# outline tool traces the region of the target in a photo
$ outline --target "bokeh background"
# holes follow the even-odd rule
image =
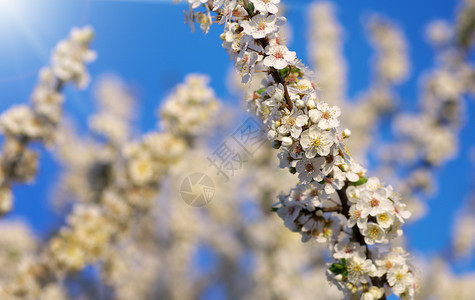
[[[53,0],[32,1],[28,0],[0,0],[0,112],[12,105],[27,102],[37,79],[37,71],[48,62],[51,50],[59,39],[65,38],[72,26],[93,25],[96,35],[92,48],[98,53],[98,59],[88,67],[93,80],[106,72],[117,74],[132,87],[139,100],[137,125],[143,133],[156,126],[156,108],[176,84],[182,81],[187,73],[205,73],[212,78],[211,86],[215,89],[218,97],[239,109],[242,100],[229,90],[229,73],[232,65],[219,40],[221,26],[213,26],[207,36],[198,31],[192,34],[188,25],[184,24],[183,12],[188,7],[183,4],[173,5],[171,1],[137,0],[91,0],[75,1]],[[449,0],[427,1],[380,1],[376,0],[358,1],[331,1],[337,8],[337,16],[344,30],[344,53],[348,68],[348,98],[354,98],[371,83],[371,48],[362,22],[375,11],[389,18],[402,29],[407,39],[411,72],[397,90],[400,99],[399,108],[408,111],[416,111],[421,74],[433,66],[433,50],[425,38],[426,24],[435,19],[453,20],[458,6],[457,1]],[[405,227],[411,251],[427,257],[445,252],[450,242],[454,224],[463,206],[475,189],[475,174],[472,161],[475,141],[475,102],[470,98],[466,103],[463,129],[460,134],[460,143],[457,157],[436,171],[438,190],[429,202],[429,208],[425,217]],[[36,235],[44,238],[65,221],[50,208],[51,190],[60,173],[57,165],[47,152],[42,152],[40,172],[32,185],[14,187],[15,207],[6,219],[21,219],[30,224]],[[307,14],[309,5],[313,1],[293,0],[284,2],[292,36],[289,46],[307,64],[308,23]],[[68,116],[74,119],[80,131],[86,129],[86,118],[94,109],[92,90],[80,91],[67,86],[65,110]],[[459,274],[475,269],[475,259],[452,263],[453,270]],[[390,126],[383,121],[380,125],[383,133]]]

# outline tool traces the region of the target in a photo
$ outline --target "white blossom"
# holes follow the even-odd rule
[[[266,56],[263,61],[264,65],[269,67],[273,67],[276,69],[282,69],[286,68],[289,64],[293,63],[296,57],[296,53],[290,50],[285,46],[281,46],[278,45],[274,46],[269,46],[266,50]]]

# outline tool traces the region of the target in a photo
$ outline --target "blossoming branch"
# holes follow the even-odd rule
[[[259,0],[245,1],[227,0],[205,1],[189,0],[190,11],[186,19],[199,22],[205,32],[214,21],[224,25],[223,45],[233,60],[236,70],[241,73],[243,83],[249,83],[257,70],[267,72],[268,77],[262,81],[261,88],[253,92],[248,101],[250,110],[261,118],[267,137],[272,141],[273,147],[280,150],[279,155],[281,166],[298,175],[300,183],[286,194],[281,195],[274,208],[289,229],[301,233],[303,242],[314,238],[317,242],[327,243],[331,253],[331,261],[328,265],[327,278],[349,297],[359,296],[368,299],[383,299],[390,294],[412,299],[417,288],[417,276],[408,259],[408,255],[401,247],[391,247],[390,241],[402,234],[401,226],[410,215],[405,209],[405,205],[392,188],[381,183],[377,177],[366,178],[366,170],[352,159],[343,141],[352,133],[348,130],[339,131],[340,108],[329,104],[319,99],[309,71],[296,57],[296,53],[289,50],[279,35],[280,26],[286,22],[285,18],[278,15],[278,0],[263,1]],[[200,7],[204,8],[203,12],[194,12]]]
[[[89,78],[86,68],[86,64],[94,60],[96,56],[94,51],[88,49],[93,37],[92,28],[86,27],[81,29],[76,28],[72,30],[68,39],[59,42],[53,52],[50,65],[40,70],[39,81],[31,97],[31,105],[20,105],[12,107],[0,116],[0,128],[5,137],[3,152],[0,156],[0,214],[4,214],[11,210],[13,204],[11,189],[13,183],[18,182],[22,183],[32,181],[37,172],[38,156],[36,152],[28,148],[30,142],[39,142],[50,146],[55,136],[55,130],[62,117],[62,105],[65,97],[61,94],[62,87],[71,81],[79,88],[86,88]]]

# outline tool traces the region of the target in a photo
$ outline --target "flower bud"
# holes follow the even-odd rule
[[[0,214],[3,214],[12,210],[13,204],[12,198],[13,198],[11,191],[7,188],[1,188],[0,191]]]
[[[344,139],[345,138],[349,138],[351,135],[351,131],[348,129],[344,129],[342,133]]]
[[[346,288],[351,291],[353,292],[354,286],[352,283],[348,282],[346,285]]]
[[[369,294],[374,298],[367,298],[370,299],[381,299],[379,298],[383,297],[385,291],[384,288],[379,288],[375,286],[372,286],[368,291],[368,292],[364,294]]]
[[[271,129],[271,131],[270,129],[267,133],[267,136],[268,140],[272,140],[277,137],[277,133],[276,131]]]
[[[312,109],[316,107],[315,101],[313,100],[308,100],[306,104],[309,109]]]
[[[317,110],[313,109],[309,111],[309,113],[310,119],[312,123],[316,124],[320,121],[321,117],[321,112],[320,114]]]
[[[340,169],[344,172],[348,172],[350,168],[349,167],[347,164],[342,164],[340,167]]]
[[[361,299],[362,300],[374,300],[374,299],[373,295],[369,292],[366,292],[362,294]]]
[[[286,137],[282,138],[282,145],[287,147],[292,145],[293,143],[293,141],[291,137]]]
[[[297,108],[303,109],[305,106],[304,100],[303,102],[301,99],[299,99],[295,101],[295,104]]]

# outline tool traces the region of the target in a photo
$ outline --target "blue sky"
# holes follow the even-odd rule
[[[93,79],[101,74],[109,72],[117,73],[137,91],[141,105],[139,125],[142,131],[155,127],[155,108],[172,87],[183,79],[186,74],[193,72],[208,73],[212,78],[212,85],[220,97],[236,104],[241,99],[235,99],[227,92],[225,79],[230,65],[228,56],[220,45],[219,34],[223,28],[215,25],[207,36],[198,31],[193,35],[183,20],[184,5],[172,5],[170,1],[85,0],[81,1],[49,0],[2,0],[2,3],[10,3],[15,7],[10,7],[0,4],[0,112],[15,103],[26,102],[36,81],[36,74],[40,67],[46,64],[51,50],[57,41],[66,37],[71,27],[89,24],[95,28],[96,38],[92,46],[98,52],[98,60],[89,66]],[[351,97],[368,86],[370,75],[368,67],[371,51],[364,34],[362,19],[372,12],[379,12],[396,21],[408,37],[412,74],[398,91],[405,108],[414,109],[418,93],[416,77],[432,65],[432,51],[423,38],[425,26],[429,21],[438,18],[453,20],[456,5],[454,0],[420,1],[408,0],[392,1],[370,0],[360,1],[340,0],[334,2],[338,7],[338,16],[345,30],[345,54],[349,65],[348,91]],[[459,157],[437,172],[439,183],[444,183],[439,190],[439,194],[430,203],[430,212],[426,218],[407,227],[411,245],[417,252],[434,253],[443,249],[450,238],[451,225],[457,209],[466,198],[473,185],[475,174],[469,163],[469,150],[475,139],[471,131],[475,126],[475,106],[472,100],[467,103],[467,121],[461,136],[461,149]],[[15,210],[9,217],[24,216],[38,233],[44,234],[58,222],[48,208],[48,196],[58,175],[57,167],[47,153],[43,151],[40,173],[35,183],[27,187],[22,186],[15,188]],[[293,38],[289,48],[296,51],[299,57],[306,61],[306,8],[310,1],[282,1],[289,4],[287,17],[293,28]],[[66,109],[68,115],[77,119],[80,124],[85,125],[85,117],[94,109],[90,90],[79,92],[68,86]],[[457,267],[460,271],[475,267],[473,263]]]

